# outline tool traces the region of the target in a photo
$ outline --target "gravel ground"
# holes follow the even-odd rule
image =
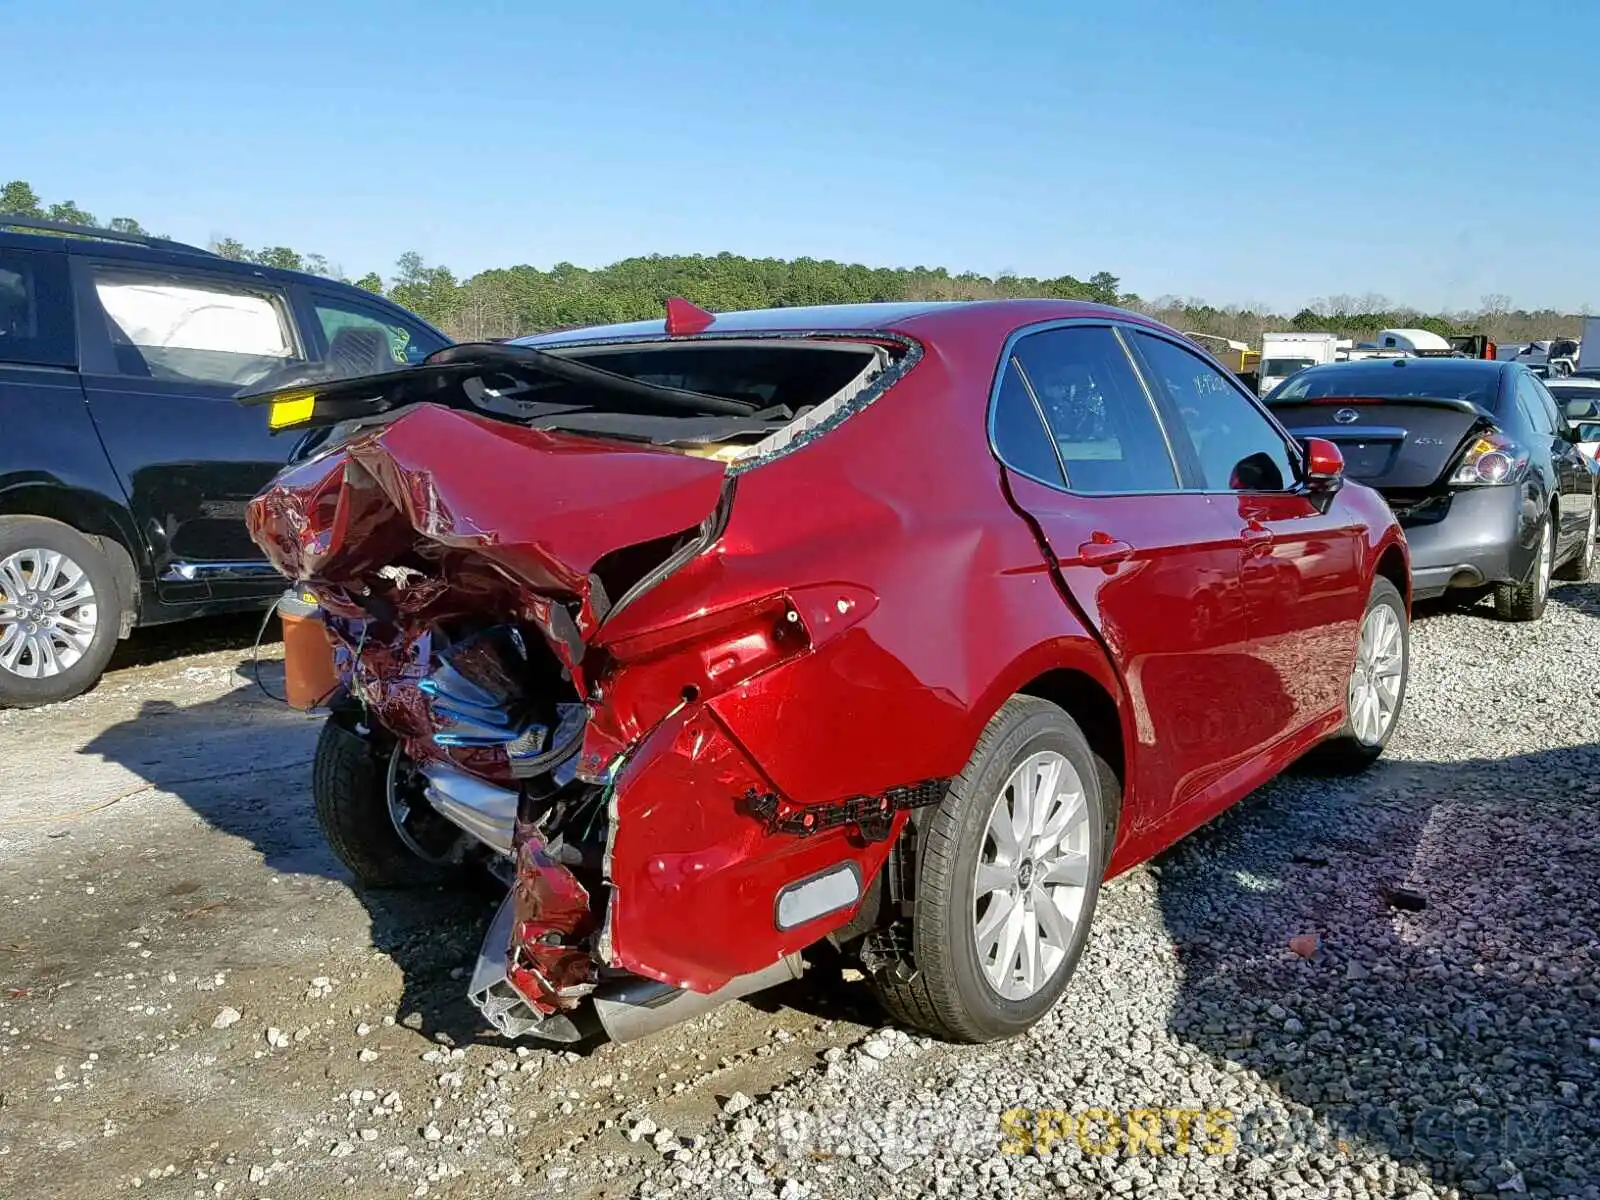
[[[488,893],[361,897],[320,842],[305,793],[315,723],[271,704],[242,675],[239,631],[215,632],[220,648],[175,658],[176,642],[140,643],[95,694],[53,711],[0,714],[0,768],[11,787],[0,817],[0,1195],[312,1196],[946,1196],[1313,1197],[1515,1195],[1600,1197],[1600,831],[1600,727],[1587,651],[1600,637],[1600,586],[1561,585],[1537,626],[1502,625],[1484,611],[1425,615],[1414,627],[1412,695],[1388,759],[1356,781],[1293,775],[1266,787],[1162,858],[1104,890],[1093,939],[1064,1002],[1026,1038],[992,1047],[955,1049],[880,1028],[859,982],[819,968],[804,983],[633,1045],[576,1054],[514,1047],[482,1033],[460,991],[493,899]]]

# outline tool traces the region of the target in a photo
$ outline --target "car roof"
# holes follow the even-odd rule
[[[208,250],[162,239],[142,241],[114,240],[94,236],[99,231],[89,228],[83,236],[61,236],[51,233],[26,233],[0,227],[0,247],[93,256],[102,259],[223,271],[235,275],[252,277],[283,286],[296,283],[326,290],[353,292],[383,308],[391,309],[434,329],[429,322],[385,297],[356,288],[353,284],[306,272],[225,258]]]
[[[0,245],[23,249],[63,252],[69,254],[152,263],[180,264],[203,269],[220,269],[283,282],[293,281],[314,285],[348,286],[322,276],[223,257],[211,251],[182,243],[153,238],[143,242],[105,239],[97,236],[98,229],[86,229],[83,236],[61,236],[47,233],[35,234],[0,228]]]
[[[945,335],[958,329],[1006,332],[1021,326],[1052,320],[1106,317],[1162,328],[1159,324],[1132,312],[1087,302],[1044,299],[1015,299],[1011,300],[888,302],[741,310],[716,314],[705,334],[823,333],[834,334],[889,332],[921,337]],[[550,332],[513,339],[516,344],[537,346],[603,341],[653,340],[668,336],[664,318]]]

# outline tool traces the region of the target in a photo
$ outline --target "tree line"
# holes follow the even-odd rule
[[[348,282],[386,296],[462,340],[480,340],[660,316],[668,296],[679,295],[713,311],[835,303],[1046,297],[1116,304],[1146,313],[1182,331],[1225,337],[1258,346],[1264,332],[1325,331],[1362,341],[1385,328],[1423,328],[1445,336],[1479,333],[1507,343],[1580,333],[1581,316],[1548,309],[1516,309],[1506,296],[1488,295],[1473,310],[1427,313],[1375,295],[1326,297],[1291,313],[1244,305],[1217,307],[1200,300],[1166,296],[1150,300],[1122,290],[1120,278],[1110,272],[1042,278],[1004,273],[993,276],[928,267],[890,268],[815,259],[750,258],[734,254],[637,256],[595,270],[561,262],[548,270],[522,265],[487,269],[462,279],[444,265],[430,265],[415,251],[401,255],[387,279],[373,271]],[[344,271],[323,255],[278,245],[252,249],[233,237],[219,237],[208,248],[227,258],[347,280]],[[94,216],[70,200],[46,205],[28,183],[17,179],[0,188],[0,212],[88,227],[100,225]],[[104,228],[135,234],[148,233],[136,219],[116,216]]]

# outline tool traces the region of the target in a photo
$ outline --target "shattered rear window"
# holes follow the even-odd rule
[[[905,347],[838,339],[768,338],[599,346],[590,344],[540,347],[550,353],[642,382],[745,403],[752,409],[748,416],[637,413],[581,384],[552,380],[518,390],[514,397],[529,423],[537,427],[651,442],[735,464],[765,457],[817,435],[894,380],[888,370],[907,355]]]

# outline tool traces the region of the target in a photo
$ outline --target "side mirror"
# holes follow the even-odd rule
[[[1335,443],[1322,438],[1308,437],[1302,441],[1305,452],[1305,487],[1314,505],[1325,512],[1344,482],[1344,462],[1342,453]]]
[[[1327,491],[1336,489],[1344,480],[1344,462],[1342,453],[1335,443],[1322,438],[1308,437],[1303,443],[1306,454],[1306,483],[1313,490]]]
[[[1578,443],[1600,442],[1600,422],[1580,422],[1571,426],[1571,441]]]

